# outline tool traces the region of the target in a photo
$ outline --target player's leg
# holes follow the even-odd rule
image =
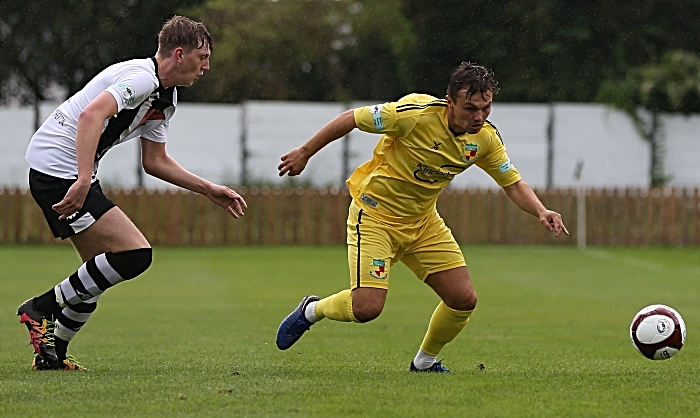
[[[368,322],[378,317],[382,312],[386,299],[388,289],[391,266],[396,254],[396,230],[368,216],[353,202],[350,207],[347,226],[348,263],[351,280],[350,288],[314,303],[310,303],[307,309],[306,318],[313,323],[324,318],[345,322]]]
[[[44,342],[34,349],[41,359],[42,368],[53,368],[61,366],[54,344],[54,317],[60,319],[58,335],[63,338],[55,340],[65,349],[67,343],[95,309],[97,299],[106,289],[122,281],[135,277],[147,268],[151,260],[151,248],[143,236],[121,211],[103,194],[98,182],[93,183],[82,208],[67,220],[58,220],[59,215],[50,207],[61,200],[74,181],[56,178],[31,170],[29,182],[32,194],[42,210],[55,237],[70,238],[84,262],[78,271],[47,292],[22,304],[18,310],[22,322],[27,324],[32,342]]]
[[[425,281],[443,300],[436,308],[431,318],[426,334],[413,363],[416,369],[427,369],[435,364],[438,354],[446,344],[452,341],[462,330],[466,325],[476,306],[476,296],[466,266],[431,274]]]
[[[357,205],[353,202],[350,207],[348,218],[348,259],[351,277],[351,288],[321,299],[315,296],[306,296],[295,310],[283,320],[279,327],[276,340],[278,348],[284,350],[290,347],[315,323],[325,318],[343,322],[368,322],[379,316],[386,300],[391,264],[394,254],[392,249],[390,233],[377,222],[364,215]]]
[[[476,295],[462,254],[450,231],[436,213],[434,218],[425,229],[423,233],[414,246],[402,259],[407,266],[439,295],[442,300],[433,313],[424,339],[410,369],[414,371],[448,371],[435,359],[443,347],[454,339],[465,326],[476,305]]]
[[[117,253],[130,250],[142,248],[151,248],[150,244],[140,231],[124,213],[117,207],[115,206],[107,211],[103,216],[88,229],[83,232],[70,237],[71,242],[83,261],[85,262],[103,253]]]
[[[75,300],[66,302],[56,317],[54,333],[56,337],[56,350],[59,360],[65,358],[68,344],[88,320],[97,307],[97,302],[102,292],[122,281],[136,277],[150,265],[151,252],[149,243],[136,227],[118,207],[113,207],[91,226],[84,231],[69,238],[85,263],[78,271],[62,282],[54,289],[53,300],[49,299],[47,304],[57,310],[53,302],[59,302],[55,296],[65,294],[66,287],[68,293],[79,292],[91,285],[91,281],[103,284],[86,292],[93,298],[79,301]],[[133,271],[125,271],[125,264],[134,263]],[[80,278],[81,268],[85,276]],[[101,279],[107,279],[107,284]],[[52,296],[49,290],[48,296]]]

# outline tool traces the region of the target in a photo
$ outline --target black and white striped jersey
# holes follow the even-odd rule
[[[116,100],[118,107],[118,113],[105,121],[95,157],[93,179],[96,175],[99,161],[106,151],[115,145],[136,137],[140,137],[153,141],[162,143],[166,142],[169,121],[174,114],[177,101],[176,87],[166,89],[159,83],[157,63],[155,58],[129,60],[111,65],[97,75],[81,90],[61,104],[47,119],[31,139],[26,155],[26,159],[32,169],[58,178],[75,179],[78,175],[75,142],[78,118],[83,110],[102,92],[109,92]]]

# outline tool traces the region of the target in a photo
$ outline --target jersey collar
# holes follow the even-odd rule
[[[155,74],[158,80],[159,84],[159,89],[162,89],[163,87],[163,86],[158,75],[158,63],[156,58],[155,57],[151,57],[152,62],[153,60],[155,70]]]
[[[152,62],[153,60],[155,70],[155,74],[158,80],[159,85],[157,90],[167,91],[170,90],[175,90],[173,89],[177,86],[173,86],[169,88],[165,88],[162,84],[161,80],[158,76],[158,63],[156,58],[155,57],[151,57]]]
[[[459,134],[453,130],[453,128],[449,125],[449,121],[447,115],[447,108],[445,108],[445,109],[442,120],[445,126],[453,136],[455,139],[462,136],[466,134],[466,132]]]
[[[450,127],[448,122],[448,128],[449,130],[453,135],[456,138],[466,134],[466,132],[459,134],[454,131],[451,126]]]

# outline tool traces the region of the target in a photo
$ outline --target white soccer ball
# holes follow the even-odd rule
[[[653,360],[665,360],[677,354],[683,346],[686,336],[686,326],[680,314],[670,307],[656,304],[648,306],[639,311],[635,316],[630,327],[630,337],[635,348],[644,356]]]

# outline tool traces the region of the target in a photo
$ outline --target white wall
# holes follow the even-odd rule
[[[31,109],[23,108],[5,108],[0,111],[0,127],[2,127],[0,138],[0,184],[14,186],[27,186],[28,167],[24,158],[26,149],[33,132],[33,122],[34,118]]]
[[[499,128],[510,158],[529,184],[540,189],[547,183],[547,126],[553,109],[553,185],[558,188],[575,186],[574,169],[579,160],[584,161],[583,183],[591,187],[647,187],[649,183],[650,148],[648,143],[640,138],[628,117],[620,112],[598,104],[557,103],[553,105],[496,103],[489,119]],[[346,109],[346,105],[338,103],[278,102],[252,101],[241,105],[203,104],[184,103],[180,105],[171,123],[167,150],[179,163],[192,172],[218,183],[239,184],[243,176],[243,155],[242,138],[245,133],[248,156],[246,175],[250,181],[285,184],[290,180],[278,178],[277,169],[282,155],[305,142],[331,119]],[[671,115],[662,117],[662,125],[666,142],[665,167],[673,186],[700,187],[700,139],[700,115],[689,117]],[[33,131],[33,111],[29,108],[0,108],[0,185],[25,187],[28,168],[24,159],[25,150]],[[101,162],[98,176],[106,186],[133,187],[137,185],[137,173],[140,169],[137,140],[110,149]],[[298,181],[320,186],[343,184],[343,139],[330,144],[313,158]],[[370,158],[379,136],[354,130],[349,136],[349,171]],[[451,187],[497,187],[494,181],[475,166],[455,178]],[[144,174],[146,187],[169,187],[161,181]],[[47,103],[41,107],[42,118],[49,116],[57,104]],[[350,107],[379,103],[373,102],[351,103]]]
[[[648,187],[650,183],[649,172],[650,168],[650,147],[637,133],[631,120],[622,112],[597,104],[556,104],[554,115],[554,148],[553,187],[568,187],[574,184],[574,172],[578,159],[583,161],[582,181],[586,185],[592,187]]]
[[[342,104],[330,103],[286,102],[271,102],[255,101],[245,103],[247,126],[246,145],[249,155],[247,166],[247,175],[249,180],[283,184],[289,180],[278,176],[277,168],[281,161],[281,157],[292,149],[300,146],[309,139],[324,125],[344,110]],[[316,185],[341,185],[342,173],[342,141],[335,141],[324,148],[310,160],[302,176],[296,178],[302,182],[309,182]]]
[[[669,186],[682,187],[697,187],[700,183],[700,117],[696,116],[690,117],[678,115],[664,116],[661,120],[664,136],[665,155],[664,162],[665,173],[670,177]]]

